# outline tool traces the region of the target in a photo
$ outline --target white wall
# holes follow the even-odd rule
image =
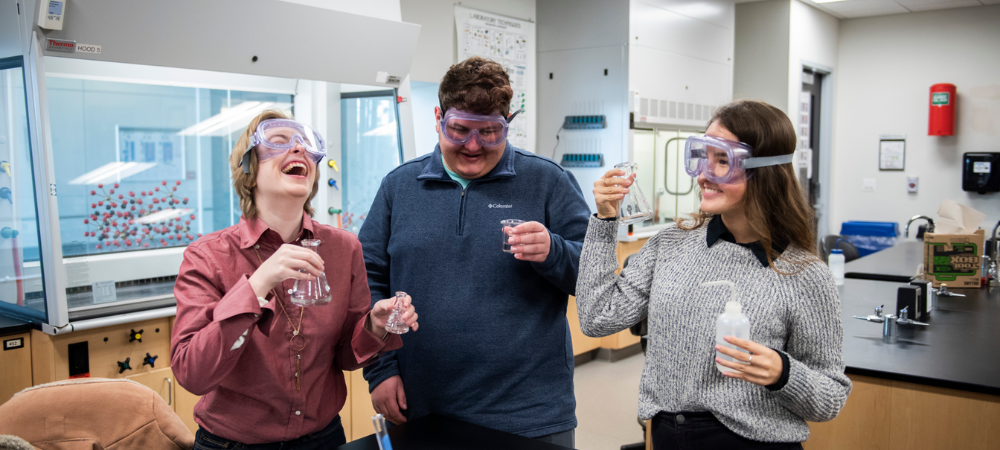
[[[835,71],[837,63],[838,49],[839,19],[796,0],[790,0],[788,87],[787,112],[793,115],[798,111],[798,101],[802,86],[801,77],[803,65],[814,67],[820,66]]]
[[[789,0],[774,0],[763,2],[741,3],[736,5],[735,31],[734,78],[733,97],[737,99],[751,99],[765,101],[787,112],[789,85],[789,44],[790,36],[789,27],[791,11]]]
[[[981,195],[962,191],[960,166],[963,153],[1000,150],[1000,51],[1000,5],[966,8],[857,19],[842,20],[840,28],[832,183],[832,231],[839,231],[840,223],[847,220],[904,221],[916,214],[935,216],[942,199],[951,199],[986,213],[988,232],[1000,217],[1000,194]],[[951,137],[927,137],[929,89],[934,83],[951,83],[957,86],[956,135]],[[905,172],[879,172],[878,167],[878,143],[880,134],[906,134]],[[907,175],[920,177],[919,193],[907,194],[905,184]],[[877,184],[875,193],[862,192],[863,178],[874,178]]]
[[[418,24],[422,26],[412,67],[410,73],[410,80],[415,81],[439,83],[449,67],[454,64],[457,53],[454,7],[457,3],[462,6],[520,19],[534,21],[536,17],[536,0],[506,0],[502,1],[468,0],[457,2],[453,0],[400,0],[402,22]]]

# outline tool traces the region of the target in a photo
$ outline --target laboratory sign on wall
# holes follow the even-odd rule
[[[514,146],[533,152],[535,145],[535,70],[536,61],[535,24],[531,22],[467,8],[455,5],[455,21],[458,39],[458,62],[476,55],[493,60],[503,65],[509,76],[514,95],[511,101],[510,113],[524,107],[525,112],[519,115],[517,119],[511,122],[508,139]]]

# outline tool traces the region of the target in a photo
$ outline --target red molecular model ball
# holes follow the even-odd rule
[[[119,184],[118,183],[114,183],[114,188],[119,188]]]
[[[103,184],[98,184],[97,187],[101,189],[103,188]]]
[[[162,184],[164,186],[168,185],[167,184],[167,181],[162,181],[161,185]]]
[[[90,191],[90,195],[96,195],[96,191],[92,190]]]

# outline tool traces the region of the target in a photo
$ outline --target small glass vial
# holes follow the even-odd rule
[[[321,273],[318,277],[313,277],[307,280],[296,280],[294,284],[291,296],[291,302],[299,307],[327,305],[331,300],[330,289],[325,274]],[[301,241],[302,247],[315,252],[321,243],[321,240],[315,239],[305,239]]]
[[[386,323],[386,330],[395,334],[406,334],[410,329],[402,319],[402,317],[405,311],[403,305],[407,293],[400,291],[396,293],[393,309]]]

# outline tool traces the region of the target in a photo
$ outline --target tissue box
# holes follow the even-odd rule
[[[985,237],[984,230],[980,229],[972,234],[946,234],[924,233],[924,258],[925,278],[933,283],[933,287],[938,288],[943,284],[947,284],[951,288],[979,288],[981,284],[981,278],[982,260]]]

